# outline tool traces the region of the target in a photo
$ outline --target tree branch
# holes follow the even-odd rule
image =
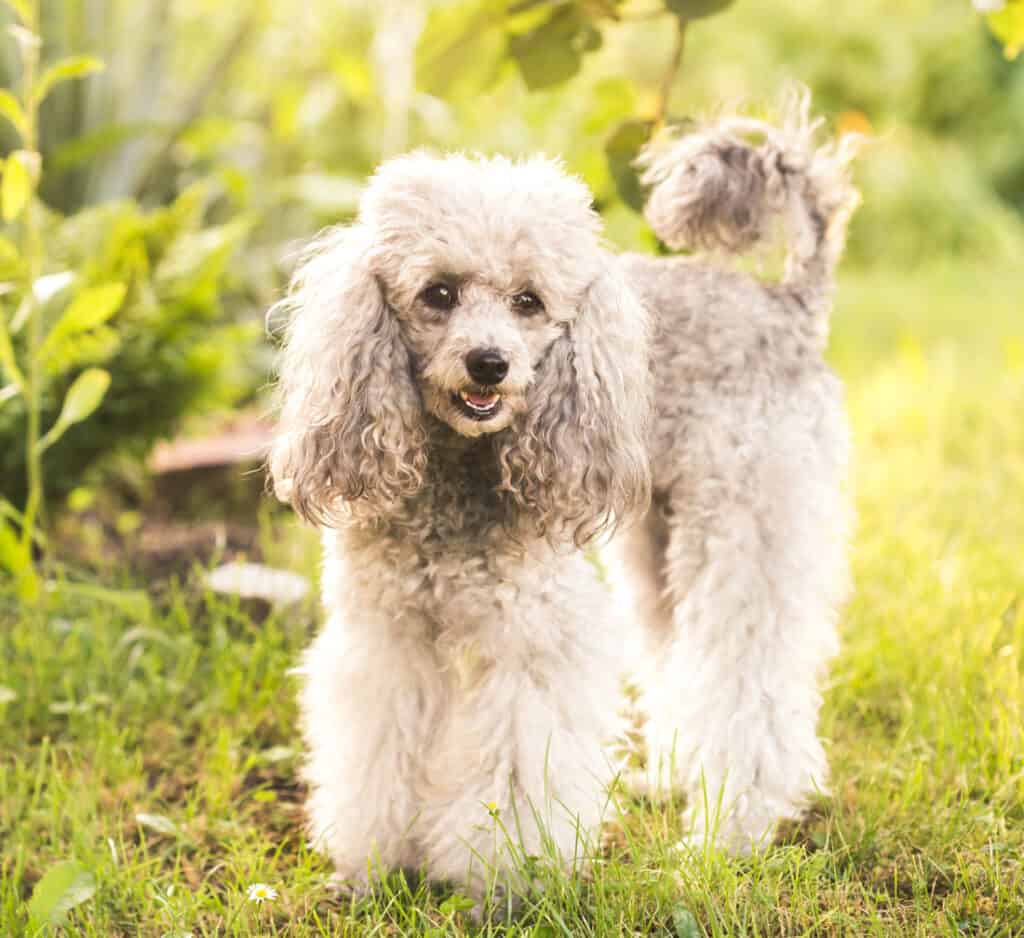
[[[677,17],[677,29],[672,53],[661,83],[654,116],[655,127],[660,128],[664,126],[668,113],[668,108],[673,87],[682,65],[688,21]]]

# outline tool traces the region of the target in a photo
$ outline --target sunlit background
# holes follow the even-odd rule
[[[109,369],[112,385],[92,419],[70,429],[48,454],[48,487],[55,498],[102,477],[115,455],[142,458],[156,440],[178,434],[186,417],[258,402],[272,361],[262,317],[282,288],[296,244],[323,226],[351,217],[366,177],[382,159],[414,147],[560,155],[590,185],[612,241],[624,248],[657,248],[637,210],[641,195],[629,162],[657,119],[673,123],[739,104],[764,109],[792,79],[811,87],[815,106],[837,132],[861,131],[874,141],[857,169],[865,200],[853,226],[845,273],[885,270],[902,281],[921,267],[999,267],[1020,258],[1024,235],[1024,76],[966,0],[790,4],[593,0],[559,3],[474,1],[437,5],[409,1],[207,4],[188,0],[53,0],[42,5],[43,61],[90,54],[105,63],[105,71],[57,85],[40,110],[45,274],[67,274],[46,297],[50,320],[83,286],[114,281],[128,288],[123,307],[100,327],[75,334],[49,357],[43,395],[51,423],[71,378],[89,364]],[[5,492],[24,498],[23,408],[15,398],[0,411],[0,460]],[[678,9],[713,14],[689,23],[679,70],[673,71]],[[8,85],[19,77],[16,43],[7,41],[0,64]],[[12,127],[4,125],[0,146],[18,146]]]
[[[297,247],[321,227],[351,218],[368,175],[381,160],[415,147],[558,155],[590,185],[611,241],[621,249],[660,251],[637,209],[643,195],[630,162],[653,128],[741,106],[766,115],[787,82],[806,83],[830,133],[860,132],[870,140],[854,171],[863,194],[841,270],[829,356],[846,385],[856,451],[851,483],[860,516],[853,550],[855,591],[842,619],[843,649],[827,685],[822,724],[833,768],[833,794],[763,862],[734,866],[722,859],[680,865],[678,810],[634,805],[590,885],[558,880],[511,935],[618,934],[1007,934],[1024,919],[1024,740],[1024,55],[1024,0],[549,0],[225,2],[218,0],[44,0],[7,0],[0,52],[0,642],[0,932],[11,935],[70,912],[76,935],[221,934],[226,922],[239,934],[465,934],[464,907],[422,889],[356,908],[326,898],[327,865],[303,844],[292,669],[316,624],[317,546],[263,490],[274,345],[263,319],[285,284]],[[209,577],[230,561],[260,562],[254,600],[239,598],[253,580]],[[270,885],[275,897],[253,906],[247,896]]]

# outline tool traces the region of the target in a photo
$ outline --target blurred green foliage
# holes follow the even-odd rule
[[[763,107],[786,81],[797,79],[813,89],[815,108],[841,130],[865,131],[873,140],[859,174],[866,198],[853,227],[850,261],[912,265],[941,256],[1008,259],[1018,252],[1024,236],[1024,66],[1008,60],[975,11],[961,0],[842,3],[813,0],[800,4],[693,4],[723,15],[690,24],[682,67],[673,81],[666,114],[672,123],[747,101]],[[656,3],[614,4],[597,10],[587,2],[542,4],[548,18],[529,33],[542,41],[526,64],[519,55],[515,17],[505,17],[507,48],[502,57],[498,41],[470,42],[482,23],[481,6],[492,10],[491,30],[499,20],[487,0],[461,0],[432,12],[420,48],[435,41],[435,31],[446,36],[445,74],[479,76],[467,87],[444,85],[459,144],[512,149],[542,148],[561,153],[592,187],[617,241],[628,247],[650,244],[633,211],[641,196],[625,168],[646,127],[659,118],[661,86],[672,58],[674,17],[687,4],[665,1],[670,11],[658,16]],[[542,49],[555,48],[568,10],[600,33],[586,56],[546,55],[552,83],[537,75]],[[579,66],[573,78],[562,81],[570,64]],[[433,90],[421,67],[421,87]]]
[[[183,415],[214,406],[225,406],[251,393],[252,384],[265,373],[267,362],[258,353],[261,330],[255,322],[234,321],[224,313],[224,294],[230,295],[228,266],[250,229],[244,218],[218,225],[206,224],[210,190],[199,183],[186,190],[168,207],[144,212],[132,201],[103,203],[65,218],[50,213],[43,231],[54,272],[44,279],[42,314],[48,338],[43,348],[42,425],[53,424],[72,380],[84,367],[104,367],[112,381],[100,409],[87,421],[69,428],[55,447],[50,490],[63,495],[81,481],[82,473],[104,456],[121,452],[141,458],[157,438],[172,431]],[[4,495],[19,504],[25,496],[24,398],[19,395],[0,408],[0,476],[5,480]],[[76,299],[111,284],[119,285],[124,298],[111,313],[63,335],[58,327]],[[24,342],[21,331],[13,337],[16,353]]]
[[[279,292],[295,244],[322,226],[352,216],[365,178],[381,159],[415,146],[558,155],[591,186],[612,241],[625,248],[657,248],[638,211],[643,195],[629,162],[651,129],[750,101],[762,108],[788,79],[809,84],[817,108],[838,129],[867,131],[873,139],[858,173],[866,198],[853,226],[848,264],[912,267],[940,256],[983,261],[1018,257],[1024,242],[1024,63],[1011,59],[967,0],[865,0],[860,4],[724,2],[720,0],[316,0],[304,5],[257,2],[228,6],[212,0],[45,0],[45,55],[96,55],[108,64],[106,72],[57,88],[42,110],[41,143],[48,238],[54,247],[50,274],[71,271],[76,279],[54,302],[66,302],[77,290],[113,279],[131,282],[124,308],[75,345],[76,365],[102,361],[114,379],[95,422],[70,431],[54,454],[61,487],[74,483],[97,457],[125,446],[136,453],[198,409],[226,406],[255,393],[266,379],[269,350],[259,338],[263,312]],[[1,465],[6,489],[19,459],[9,435],[20,415],[10,401],[0,409]],[[0,44],[0,76],[8,85],[18,76],[10,49]],[[48,404],[55,407],[70,372],[54,368]],[[4,127],[0,147],[13,148],[14,136]]]
[[[680,15],[717,12],[690,24],[682,67],[672,85],[667,117],[676,122],[746,101],[763,106],[788,79],[809,84],[820,112],[846,129],[867,129],[876,140],[863,161],[864,206],[857,220],[851,249],[854,261],[914,263],[942,254],[989,255],[1015,246],[1024,198],[1024,65],[1007,59],[981,18],[965,0],[876,0],[842,5],[816,0],[798,4],[668,0],[461,0],[433,3],[404,0],[314,2],[303,6],[257,3],[231,7],[205,0],[96,0],[91,21],[78,0],[49,0],[50,19],[59,51],[96,54],[110,65],[104,74],[60,90],[44,119],[44,151],[50,171],[43,195],[64,212],[104,199],[138,196],[145,203],[166,202],[197,179],[215,180],[257,222],[236,270],[252,291],[253,310],[275,295],[286,243],[353,212],[364,178],[382,158],[415,146],[523,153],[540,150],[560,155],[591,184],[615,240],[625,246],[650,246],[642,221],[624,205],[615,182],[623,125],[654,121]]]
[[[975,0],[975,8],[991,11],[987,17],[992,32],[1004,45],[1006,57],[1011,60],[1017,58],[1024,45],[1024,0]]]

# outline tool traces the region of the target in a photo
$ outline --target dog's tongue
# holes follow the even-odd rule
[[[497,398],[497,394],[479,394],[470,392],[466,392],[463,397],[472,405],[479,408],[486,408],[492,405]]]

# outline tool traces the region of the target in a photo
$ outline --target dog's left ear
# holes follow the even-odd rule
[[[650,472],[647,446],[650,406],[650,379],[648,355],[648,320],[645,308],[624,280],[612,255],[602,258],[604,270],[588,288],[574,319],[565,324],[565,333],[550,346],[529,390],[524,423],[505,438],[499,453],[504,485],[517,505],[535,515],[542,533],[568,529],[579,547],[645,511],[650,498]]]

